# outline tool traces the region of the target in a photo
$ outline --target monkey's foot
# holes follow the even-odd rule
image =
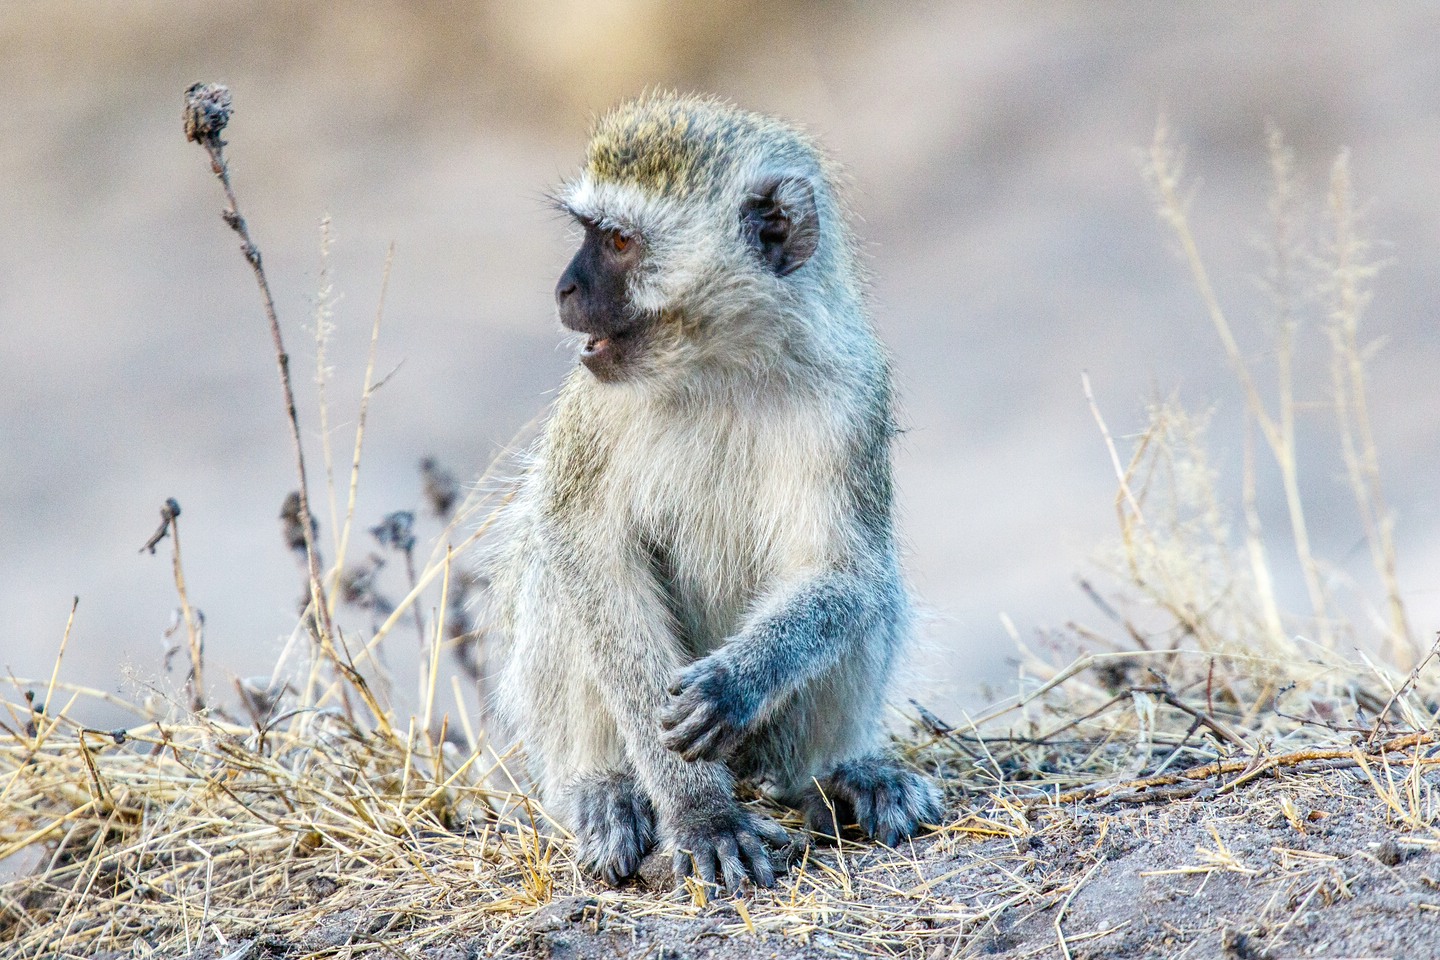
[[[653,847],[655,840],[655,818],[650,799],[629,774],[611,774],[583,780],[572,787],[578,860],[585,871],[611,885],[617,885],[637,871],[646,853]]]
[[[919,831],[922,824],[938,824],[943,812],[941,793],[929,779],[902,767],[894,760],[884,756],[870,756],[841,763],[829,776],[820,781],[820,791],[810,790],[803,801],[807,829],[823,835],[834,837],[838,826],[855,823],[870,836],[889,847]]]
[[[693,875],[708,884],[722,883],[732,893],[739,892],[749,878],[762,887],[774,886],[775,874],[765,842],[777,845],[789,844],[789,834],[773,820],[750,813],[734,803],[718,812],[691,811],[681,816],[671,827],[673,850],[673,873],[677,883]]]

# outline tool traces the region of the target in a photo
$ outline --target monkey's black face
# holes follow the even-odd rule
[[[582,221],[585,231],[584,241],[557,283],[556,298],[561,322],[568,328],[589,336],[580,353],[581,362],[599,379],[608,382],[622,378],[626,366],[641,348],[649,325],[647,317],[632,307],[629,298],[627,280],[630,273],[642,260],[643,250],[639,238],[619,230],[604,229],[592,223]]]

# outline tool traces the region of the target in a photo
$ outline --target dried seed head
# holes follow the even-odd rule
[[[172,521],[181,514],[181,508],[176,499],[168,497],[160,509],[161,523],[154,533],[140,548],[140,552],[148,552],[153,555],[159,542],[167,536]]]
[[[460,491],[459,484],[453,473],[440,465],[435,457],[426,457],[420,461],[420,468],[424,495],[433,514],[439,519],[447,519],[459,498]]]
[[[393,604],[377,590],[375,580],[380,569],[384,564],[384,560],[379,554],[371,553],[366,560],[345,571],[340,584],[342,602],[350,606],[371,610],[380,615],[387,615],[393,611]]]
[[[282,536],[289,550],[304,554],[306,548],[306,538],[301,518],[299,491],[292,491],[286,497],[279,516],[282,524]],[[311,539],[318,537],[318,525],[312,515],[310,527]]]
[[[219,136],[228,123],[232,110],[232,96],[228,87],[218,84],[194,83],[185,91],[184,121],[187,140],[217,147],[225,145]]]
[[[408,553],[413,550],[416,540],[413,532],[415,517],[413,512],[403,510],[394,512],[384,517],[379,525],[372,527],[370,531],[382,547],[389,547]]]

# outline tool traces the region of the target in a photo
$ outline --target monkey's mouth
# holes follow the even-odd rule
[[[639,330],[626,330],[605,335],[595,334],[589,336],[579,351],[580,362],[601,381],[610,382],[620,378],[625,365],[641,339]]]

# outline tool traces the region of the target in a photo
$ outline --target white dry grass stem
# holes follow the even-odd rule
[[[387,250],[381,281],[380,291],[372,325],[359,407],[348,488],[345,515],[338,542],[335,564],[331,576],[331,611],[333,614],[336,593],[345,568],[357,497],[365,431],[370,401],[379,384],[374,380],[379,337],[394,258],[395,249],[393,242]]]
[[[1358,341],[1359,320],[1371,297],[1366,285],[1379,269],[1367,260],[1368,244],[1357,232],[1357,214],[1350,175],[1348,151],[1342,151],[1332,166],[1327,206],[1334,237],[1329,248],[1329,302],[1327,327],[1332,345],[1332,384],[1344,462],[1373,563],[1385,593],[1388,628],[1383,649],[1388,659],[1403,670],[1413,665],[1419,653],[1400,592],[1393,535],[1393,519],[1383,497],[1377,451],[1365,383],[1365,350]]]
[[[1248,411],[1259,426],[1280,472],[1296,552],[1310,600],[1318,637],[1324,647],[1334,646],[1334,633],[1319,568],[1312,551],[1299,482],[1294,433],[1293,398],[1288,391],[1288,372],[1283,380],[1278,416],[1271,415],[1236,339],[1212,283],[1190,227],[1187,198],[1182,196],[1182,154],[1171,144],[1168,126],[1163,118],[1159,121],[1144,170],[1155,194],[1160,217],[1171,228],[1232,369],[1244,393]],[[1288,347],[1282,354],[1288,369]]]

